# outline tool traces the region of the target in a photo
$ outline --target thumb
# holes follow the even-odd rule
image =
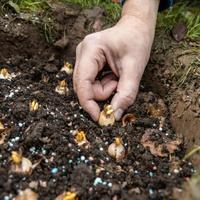
[[[136,69],[132,66],[127,66],[126,64],[126,68],[122,70],[119,80],[117,88],[117,92],[114,96],[112,100],[111,104],[113,108],[116,120],[120,120],[121,117],[123,113],[127,108],[133,104],[136,98],[142,73]]]

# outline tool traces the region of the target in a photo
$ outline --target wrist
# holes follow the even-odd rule
[[[126,16],[131,16],[129,17],[130,19],[132,15],[134,20],[134,18],[144,22],[145,24],[149,24],[149,22],[151,26],[155,27],[156,23],[157,16],[159,4],[159,0],[127,0],[125,3],[125,4],[122,11],[122,18],[129,18]]]

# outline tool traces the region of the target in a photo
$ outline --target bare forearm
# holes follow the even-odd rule
[[[151,26],[154,27],[155,27],[157,16],[158,9],[159,5],[159,0],[127,0],[123,8],[122,14],[122,18],[124,16],[133,16],[138,18],[142,20],[146,23],[151,23]]]

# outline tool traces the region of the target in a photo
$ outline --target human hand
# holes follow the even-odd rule
[[[154,36],[154,27],[146,22],[146,21],[134,16],[128,15],[124,15],[121,19],[115,26],[109,29],[86,36],[84,40],[78,45],[76,53],[76,61],[73,79],[74,89],[78,96],[80,103],[84,110],[88,112],[95,121],[97,121],[100,113],[100,109],[96,101],[105,100],[116,90],[116,92],[111,103],[115,115],[116,121],[120,119],[125,109],[132,105],[136,97],[141,78],[148,61]],[[96,79],[97,75],[103,68],[107,62],[115,77],[119,77],[117,82],[112,74],[105,77],[100,81]]]

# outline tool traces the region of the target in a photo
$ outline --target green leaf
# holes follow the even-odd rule
[[[20,7],[15,3],[11,0],[9,0],[8,4],[18,13],[20,13]]]

